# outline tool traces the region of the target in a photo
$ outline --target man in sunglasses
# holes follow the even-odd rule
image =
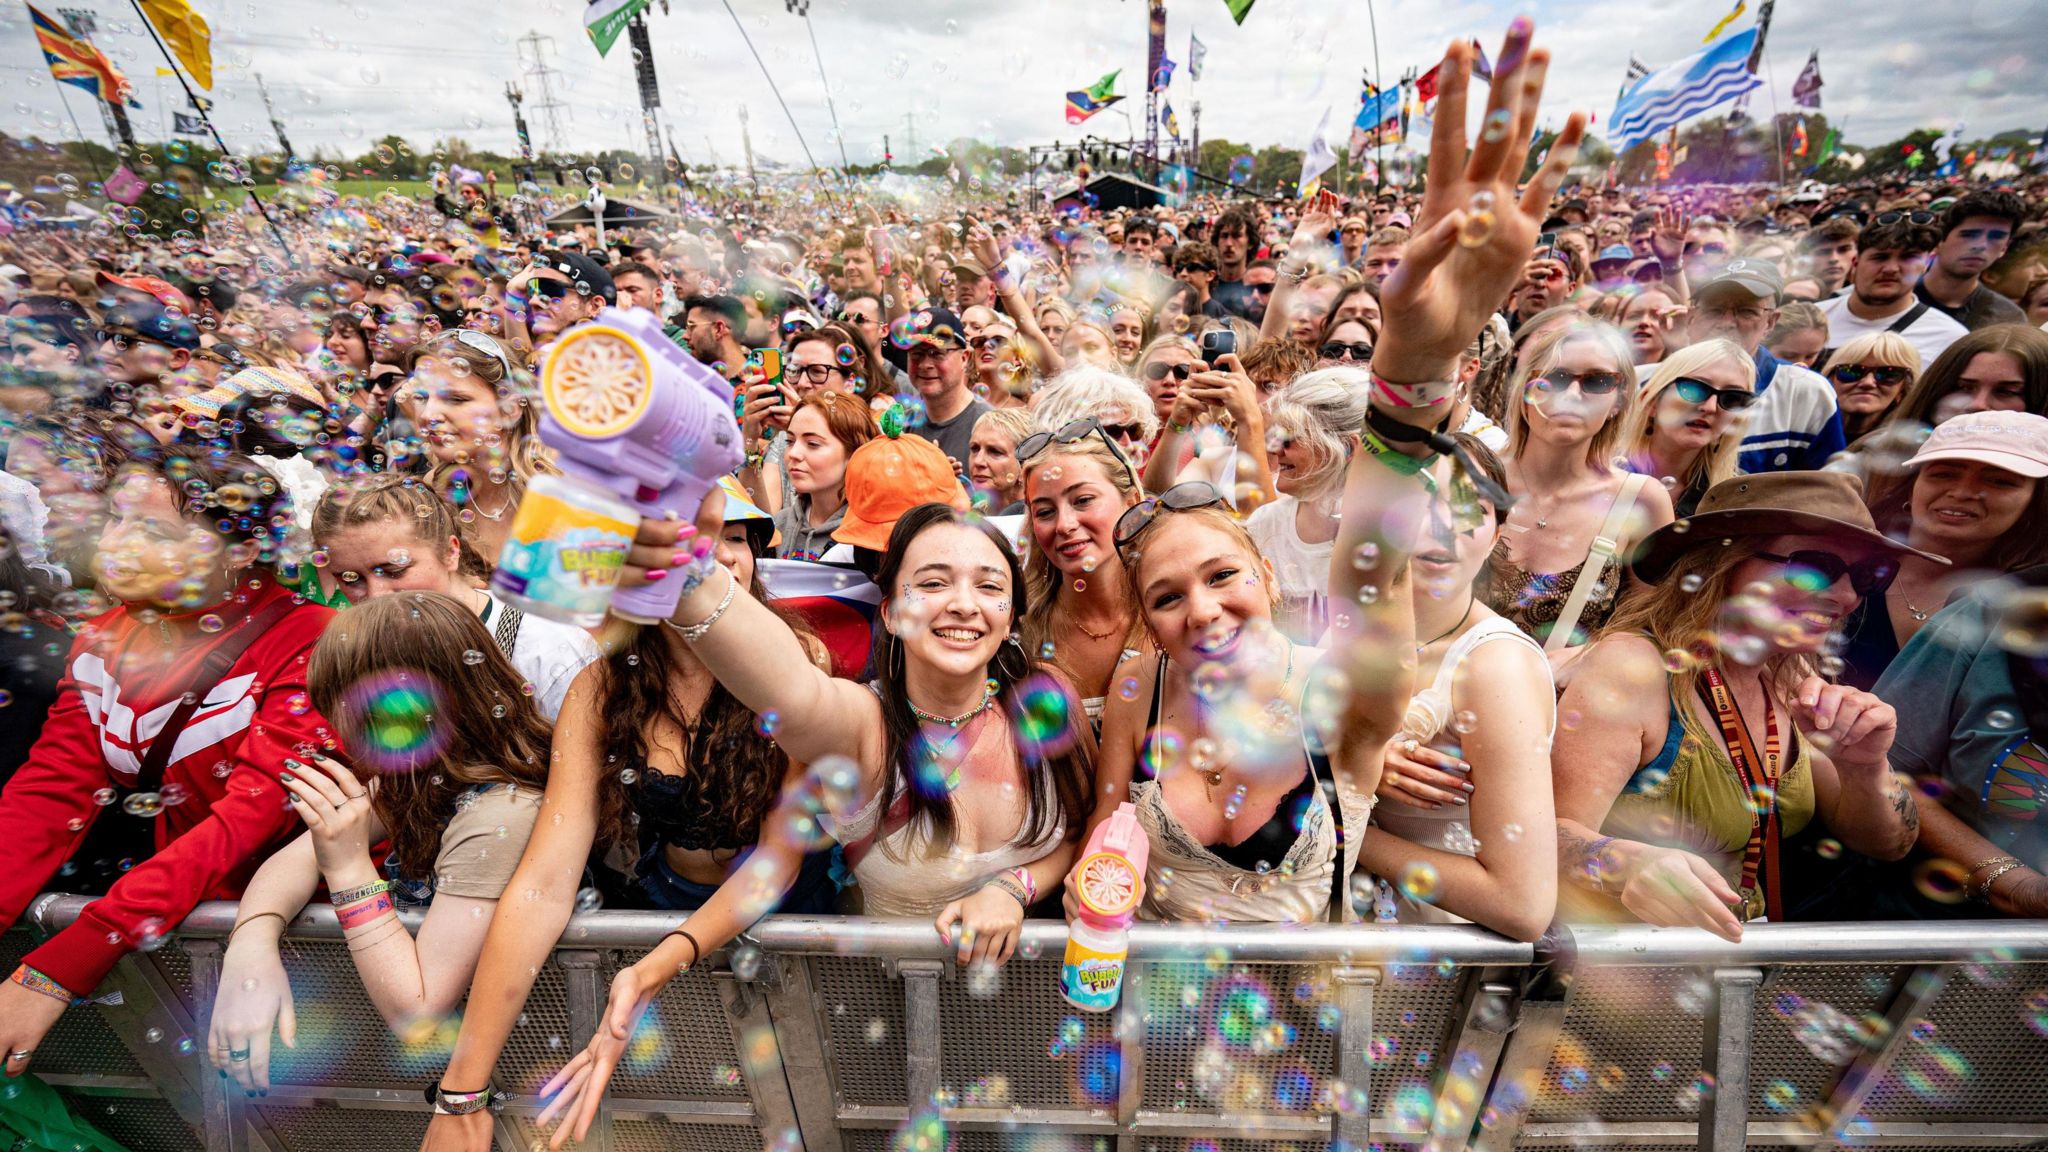
[[[1203,241],[1185,241],[1174,249],[1174,272],[1177,278],[1193,287],[1197,294],[1195,311],[1203,315],[1214,316],[1227,315],[1220,306],[1212,303],[1211,289],[1217,275],[1219,256],[1213,247]]]
[[[1942,235],[1931,266],[1914,291],[1917,299],[1974,331],[1996,323],[2026,323],[2026,314],[2013,302],[1981,282],[1983,272],[2004,255],[2025,216],[2025,204],[2017,195],[2000,190],[1967,193],[1947,208],[1939,223]]]
[[[194,353],[200,346],[199,332],[192,321],[153,299],[120,303],[106,314],[99,336],[98,363],[108,385],[107,399],[128,399],[167,443],[173,427],[150,419],[150,414],[169,411],[158,403],[166,404],[192,387],[186,379]]]
[[[1935,214],[1923,211],[1884,211],[1858,233],[1856,254],[1847,291],[1819,304],[1829,323],[1829,343],[1837,348],[1860,336],[1884,332],[1900,334],[1919,351],[1923,365],[1931,365],[1941,352],[1968,331],[1959,321],[1917,299],[1914,293],[1938,244]]]
[[[557,250],[538,251],[532,264],[512,280],[510,288],[528,293],[529,326],[537,346],[550,343],[575,325],[594,319],[604,308],[616,302],[616,288],[608,271],[591,257],[580,253]]]
[[[1749,410],[1740,455],[1740,470],[1749,473],[1818,469],[1846,444],[1833,387],[1811,369],[1776,358],[1763,343],[1776,322],[1785,284],[1780,269],[1769,261],[1746,257],[1727,262],[1714,276],[1697,286],[1687,318],[1687,342],[1695,344],[1714,339],[1727,339],[1751,354],[1757,366],[1756,400]]]

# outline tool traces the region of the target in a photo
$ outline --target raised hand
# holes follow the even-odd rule
[[[1451,380],[1459,356],[1520,277],[1552,197],[1577,154],[1586,123],[1583,113],[1572,113],[1552,147],[1547,161],[1518,197],[1516,184],[1527,158],[1549,63],[1547,50],[1530,48],[1534,24],[1524,16],[1512,22],[1494,70],[1480,140],[1468,148],[1465,129],[1472,46],[1463,41],[1452,44],[1441,69],[1439,108],[1434,123],[1424,200],[1402,263],[1385,285],[1381,299],[1385,320],[1372,365],[1376,374],[1400,385]]]

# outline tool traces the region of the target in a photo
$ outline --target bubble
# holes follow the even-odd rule
[[[475,649],[468,649],[463,652],[462,661],[465,665],[472,666],[482,665],[486,658],[482,651]]]
[[[1184,754],[1184,742],[1179,733],[1171,729],[1155,729],[1147,734],[1140,751],[1140,763],[1148,777],[1158,777],[1179,764]]]
[[[597,912],[602,906],[602,895],[595,887],[587,887],[579,890],[575,898],[575,910],[580,913]]]
[[[1690,592],[1696,592],[1703,586],[1704,580],[1703,576],[1697,573],[1690,573],[1680,579],[1680,586],[1683,591]]]
[[[114,788],[104,787],[94,791],[93,798],[96,804],[102,807],[113,805],[119,798],[119,794]]]
[[[1039,757],[1057,756],[1072,745],[1076,731],[1068,696],[1050,676],[1035,674],[1019,684],[1015,692],[1015,706],[1012,714],[1013,732],[1022,747]]]
[[[2008,710],[2001,708],[1990,710],[1985,717],[1985,722],[1988,727],[1994,730],[2003,731],[2013,728],[2018,722],[2014,713]]]
[[[1458,238],[1461,245],[1470,248],[1481,247],[1489,241],[1497,225],[1495,210],[1495,195],[1491,192],[1483,189],[1473,193],[1467,204],[1463,221],[1460,226]]]
[[[2030,992],[2023,1000],[2023,1021],[2027,1027],[2037,1035],[2048,1039],[2048,987]]]
[[[161,1028],[151,1027],[145,1030],[144,1038],[147,1043],[154,1044],[161,1042],[164,1036],[164,1032]]]
[[[174,782],[164,783],[158,794],[161,803],[167,807],[173,807],[185,803],[190,797],[189,791],[184,785]]]
[[[313,710],[309,695],[304,692],[295,692],[287,697],[286,702],[287,711],[294,716],[305,716]]]
[[[1241,1052],[1250,1052],[1257,1043],[1260,1034],[1273,1019],[1271,994],[1264,984],[1249,976],[1235,976],[1226,981],[1217,992],[1209,1020],[1211,1032],[1227,1048]]]
[[[1120,682],[1118,688],[1118,694],[1120,698],[1128,702],[1136,699],[1140,688],[1139,681],[1134,677],[1125,677]]]
[[[225,623],[220,616],[213,614],[207,614],[200,617],[198,622],[201,630],[208,633],[217,633],[223,630]]]
[[[857,351],[852,344],[841,343],[835,350],[835,360],[842,367],[851,367],[857,362]]]
[[[1841,842],[1832,838],[1823,838],[1816,844],[1816,853],[1822,860],[1833,860],[1839,858],[1843,850]]]
[[[1403,893],[1411,899],[1423,903],[1433,903],[1438,893],[1440,878],[1434,866],[1425,861],[1415,861],[1403,866],[1398,877],[1398,883]]]
[[[1472,710],[1461,710],[1452,717],[1451,727],[1453,731],[1462,734],[1469,734],[1477,730],[1478,724],[1478,718]]]
[[[1696,666],[1697,660],[1688,650],[1674,647],[1665,651],[1663,655],[1663,661],[1666,671],[1674,675],[1683,674]]]
[[[1378,566],[1380,559],[1380,550],[1377,544],[1369,541],[1359,545],[1352,556],[1352,564],[1355,570],[1362,571],[1371,571]]]
[[[618,778],[623,785],[631,785],[637,781],[638,777],[638,772],[634,769],[630,768],[626,768],[619,771]]]
[[[1936,858],[1923,861],[1915,867],[1913,877],[1916,887],[1923,896],[1938,903],[1954,905],[1962,903],[1967,894],[1968,874],[1963,864],[1944,858]]]
[[[350,717],[352,730],[346,736],[351,751],[379,771],[404,771],[425,765],[438,755],[447,743],[447,731],[434,720],[442,702],[441,691],[432,678],[416,670],[395,669],[366,676],[352,685],[344,695],[343,714]]]
[[[163,806],[159,792],[139,792],[127,796],[122,802],[123,811],[129,815],[144,818],[151,818],[161,812]]]

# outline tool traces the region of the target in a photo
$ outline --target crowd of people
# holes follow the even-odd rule
[[[240,899],[206,1042],[211,1060],[252,1096],[268,1091],[271,1041],[297,1042],[281,937],[309,901],[333,904],[371,1004],[401,1038],[460,1022],[428,1144],[487,1148],[493,1066],[570,915],[599,906],[673,910],[679,926],[615,982],[606,1025],[548,1088],[565,1135],[587,1127],[637,1016],[674,979],[773,910],[923,918],[967,964],[1003,965],[1026,917],[1068,915],[1077,846],[1126,802],[1151,840],[1141,915],[1174,922],[1470,923],[1525,941],[1585,921],[1697,927],[1734,941],[1755,921],[2048,916],[2048,331],[2048,183],[1865,182],[1829,189],[1567,185],[1580,119],[1540,158],[1527,155],[1547,58],[1518,21],[1483,92],[1488,129],[1465,140],[1471,45],[1449,52],[1426,176],[1416,188],[1115,210],[982,197],[889,204],[827,188],[685,206],[641,227],[528,234],[472,187],[460,212],[395,198],[276,210],[286,248],[250,213],[217,214],[202,235],[43,224],[0,238],[9,362],[0,376],[0,840],[12,845],[0,926],[52,888],[99,897],[0,985],[5,1073],[18,1076],[57,1017],[204,899]],[[528,485],[559,468],[541,432],[538,366],[553,341],[637,309],[733,387],[744,461],[694,516],[641,522],[622,582],[681,588],[671,620],[580,628],[519,609],[487,586]],[[774,589],[794,564],[873,590],[874,619],[850,650]]]

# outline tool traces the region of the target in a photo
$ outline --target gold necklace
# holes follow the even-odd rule
[[[1117,629],[1113,628],[1099,633],[1089,628],[1082,622],[1077,614],[1070,610],[1064,610],[1070,622],[1091,639],[1098,641],[1110,638],[1117,635]]]

